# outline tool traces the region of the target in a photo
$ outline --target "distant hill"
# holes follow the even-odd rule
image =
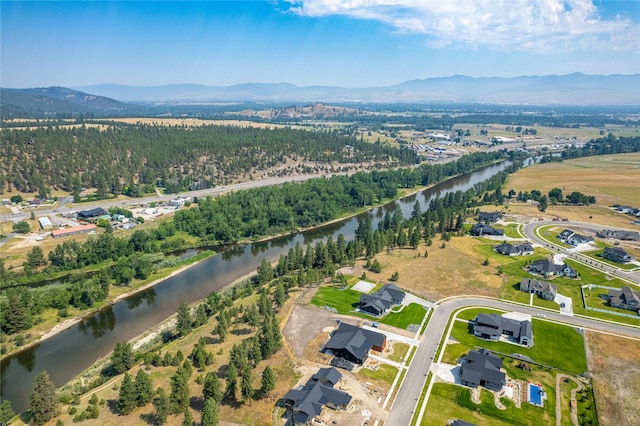
[[[228,102],[236,101],[255,102],[281,102],[285,101],[306,102],[382,102],[386,103],[403,102],[517,104],[546,105],[640,105],[640,74],[630,75],[589,75],[575,73],[570,75],[526,76],[509,78],[456,76],[415,80],[391,86],[367,88],[346,88],[326,86],[311,86],[301,87],[286,83],[251,83],[228,86],[211,86],[184,84],[143,87],[108,84],[78,87],[76,89],[129,102],[185,103]]]
[[[65,118],[122,115],[126,114],[133,109],[130,105],[107,97],[90,94],[62,87],[49,87],[47,88],[19,89],[0,89],[0,106],[3,119],[28,117],[33,118]]]

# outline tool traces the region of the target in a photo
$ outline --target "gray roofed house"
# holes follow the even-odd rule
[[[321,351],[325,352],[328,350],[332,351],[335,356],[346,359],[351,362],[362,365],[368,356],[369,350],[373,349],[380,352],[384,350],[386,343],[386,335],[361,328],[342,322],[334,332],[330,339],[325,345]]]
[[[577,246],[577,245],[590,243],[595,240],[591,237],[578,234],[573,231],[568,229],[564,229],[558,236],[559,239],[564,242],[573,246]]]
[[[471,230],[471,234],[475,236],[481,236],[485,235],[494,236],[504,236],[504,231],[491,227],[482,223],[476,223]]]
[[[632,289],[628,285],[619,290],[610,289],[608,292],[608,298],[611,306],[617,308],[629,310],[637,312],[640,314],[640,293]]]
[[[308,380],[306,384],[299,388],[290,390],[284,397],[285,402],[290,405],[293,411],[294,424],[299,425],[305,425],[321,413],[324,406],[336,409],[346,409],[351,401],[352,397],[348,394],[332,387],[343,377],[338,371],[332,368],[323,368]],[[318,375],[324,378],[331,377],[331,380],[325,381],[317,380]],[[337,382],[332,382],[337,376]],[[333,370],[333,372],[322,370]]]
[[[479,215],[478,221],[486,224],[490,223],[494,223],[502,219],[504,215],[500,212],[480,212]]]
[[[392,306],[401,304],[404,300],[405,294],[401,289],[394,284],[386,284],[374,293],[369,295],[365,294],[361,295],[359,303],[359,309],[374,315],[379,316],[386,314]]]
[[[523,278],[520,283],[520,290],[524,292],[536,294],[538,296],[546,300],[554,300],[556,296],[557,292],[557,286],[548,282],[543,281],[539,281],[531,278]]]
[[[640,233],[636,231],[614,230],[604,230],[597,233],[596,235],[601,238],[611,238],[626,241],[640,241]]]
[[[527,320],[523,321],[519,321],[514,319],[504,317],[498,314],[489,314],[479,313],[473,321],[473,334],[477,337],[490,340],[499,340],[503,335],[516,343],[530,347],[533,345],[533,338],[531,322]]]
[[[471,351],[461,359],[460,372],[461,381],[463,385],[473,387],[483,386],[488,389],[498,391],[506,384],[506,374],[501,371],[502,363],[501,359],[491,354],[485,349]]]
[[[311,380],[322,383],[322,384],[327,385],[333,386],[339,382],[343,376],[336,368],[331,367],[327,368],[320,368],[317,373],[314,374],[311,378]]]
[[[512,256],[523,255],[528,255],[533,254],[534,251],[532,245],[527,243],[518,245],[515,246],[509,243],[504,242],[494,248],[497,253],[504,255]]]
[[[619,247],[605,247],[605,248],[602,254],[603,258],[622,264],[627,263],[634,259],[623,249]]]
[[[529,265],[529,271],[533,273],[541,275],[545,277],[556,276],[565,276],[571,278],[577,278],[577,272],[572,268],[566,264],[560,265],[555,264],[546,259],[541,260],[537,260],[533,262]]]
[[[103,209],[99,207],[91,209],[80,211],[77,214],[78,218],[87,219],[91,219],[104,215],[109,213]]]
[[[450,426],[476,426],[475,424],[471,423],[461,420],[458,419],[458,420],[453,421]]]

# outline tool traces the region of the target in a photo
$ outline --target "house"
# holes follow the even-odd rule
[[[546,300],[554,300],[556,296],[557,292],[557,286],[548,282],[535,280],[530,278],[523,278],[520,283],[520,290],[524,292],[534,294]]]
[[[77,217],[81,219],[94,219],[101,216],[108,214],[108,212],[103,209],[99,207],[91,209],[80,211],[78,212]]]
[[[573,231],[568,229],[564,229],[558,236],[559,239],[564,242],[573,246],[577,246],[581,244],[585,244],[593,242],[595,240],[591,237],[578,234]]]
[[[306,384],[297,389],[291,389],[284,397],[285,403],[292,408],[294,424],[299,425],[305,425],[310,423],[317,416],[321,414],[324,406],[336,409],[346,409],[352,399],[350,395],[333,387],[343,376],[334,368],[323,368],[308,380]],[[318,376],[328,380],[318,380]]]
[[[494,223],[502,219],[504,215],[500,212],[494,212],[490,213],[486,212],[480,212],[479,215],[478,222],[484,223],[485,224]]]
[[[481,236],[485,235],[494,236],[504,236],[504,231],[493,228],[482,223],[476,223],[471,230],[471,234],[475,236]]]
[[[96,231],[96,225],[92,224],[88,224],[86,225],[82,225],[63,229],[55,230],[51,232],[52,237],[56,238],[84,233],[90,233]]]
[[[615,289],[610,289],[608,292],[608,299],[612,307],[634,311],[640,313],[640,293],[632,289],[628,285],[619,290]]]
[[[477,337],[489,340],[499,340],[503,336],[519,344],[531,347],[533,344],[532,323],[528,320],[520,321],[513,319],[504,317],[498,314],[489,314],[479,313],[473,321],[473,334]]]
[[[382,352],[386,345],[386,336],[380,333],[364,329],[342,322],[333,333],[330,339],[323,348],[322,352],[330,351],[336,356],[357,364],[362,365],[368,356],[369,350],[373,350]]]
[[[482,386],[490,390],[499,391],[506,383],[506,374],[501,371],[502,363],[501,359],[491,354],[485,349],[471,351],[461,359],[460,372],[461,381],[464,386],[474,387]]]
[[[616,209],[618,212],[625,213],[629,213],[634,210],[634,208],[630,206],[617,206]]]
[[[636,231],[609,230],[602,230],[595,235],[601,238],[611,238],[626,241],[640,241],[640,233]]]
[[[461,420],[457,419],[459,420],[452,421],[451,426],[476,426],[475,424],[471,423]]]
[[[523,255],[530,255],[534,253],[533,248],[531,244],[523,244],[515,246],[509,243],[504,243],[499,245],[494,248],[497,253],[504,255],[512,256]]]
[[[619,247],[606,247],[603,252],[602,255],[603,258],[622,264],[627,263],[634,259],[623,249]]]
[[[560,265],[554,264],[548,260],[544,259],[532,262],[529,266],[529,272],[546,277],[557,276],[564,276],[570,278],[577,278],[577,272],[572,268],[566,264]]]
[[[365,294],[361,295],[359,303],[359,309],[368,313],[378,316],[386,314],[392,306],[401,304],[404,300],[405,294],[401,289],[394,284],[387,284],[372,294]]]

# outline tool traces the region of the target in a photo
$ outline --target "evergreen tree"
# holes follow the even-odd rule
[[[124,373],[130,369],[134,364],[135,360],[131,343],[121,342],[117,342],[111,357],[111,360],[114,371],[118,374]]]
[[[231,363],[228,368],[226,380],[226,384],[225,395],[230,399],[235,400],[236,396],[236,392],[238,372],[236,367]]]
[[[171,392],[170,396],[171,412],[175,414],[182,412],[188,408],[189,404],[189,388],[188,383],[189,375],[186,370],[182,365],[171,378]]]
[[[136,408],[137,404],[137,398],[135,385],[129,373],[125,373],[123,381],[120,388],[118,397],[117,406],[118,411],[121,415],[125,415],[129,414]]]
[[[242,373],[241,388],[241,394],[243,402],[250,400],[253,396],[254,392],[252,385],[253,378],[251,366],[247,365],[243,369]]]
[[[148,404],[148,403],[152,402],[154,393],[153,388],[153,383],[151,378],[143,369],[139,369],[137,373],[134,384],[136,393],[137,406],[141,407]]]
[[[274,295],[274,299],[275,303],[278,307],[282,307],[283,306],[286,299],[286,295],[283,283],[282,283],[279,279],[275,289]]]
[[[38,268],[39,266],[43,266],[47,264],[47,260],[45,259],[43,251],[40,246],[34,246],[27,254],[27,264],[34,268]]]
[[[202,326],[208,322],[208,316],[205,308],[205,304],[200,304],[197,309],[196,312],[195,323],[196,327]]]
[[[202,412],[201,426],[216,426],[219,421],[219,410],[218,403],[214,399],[210,398],[205,400]]]
[[[171,411],[171,405],[169,396],[163,388],[159,388],[157,391],[157,396],[154,398],[153,403],[155,410],[155,419],[156,423],[161,424],[166,424],[167,418]]]
[[[179,336],[185,336],[189,334],[192,329],[193,319],[189,307],[186,303],[182,302],[178,308],[177,321],[177,331]]]
[[[187,409],[184,414],[184,417],[182,422],[182,426],[193,426],[193,418],[191,414],[190,410]]]
[[[10,420],[16,415],[12,408],[10,401],[5,399],[0,405],[0,425],[8,425]]]
[[[263,371],[262,375],[261,384],[261,388],[262,392],[266,395],[275,389],[276,382],[274,374],[271,368],[267,365]]]
[[[39,425],[43,424],[52,419],[57,413],[57,409],[56,388],[46,371],[43,371],[34,378],[34,386],[30,398],[30,405],[31,419],[34,424]]]
[[[205,377],[203,387],[203,397],[205,401],[210,398],[214,400],[218,403],[222,401],[224,395],[222,390],[222,386],[220,381],[216,373],[212,372],[208,372]]]

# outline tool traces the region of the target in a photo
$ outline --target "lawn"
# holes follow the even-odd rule
[[[458,321],[453,325],[451,336],[460,343],[452,345],[453,356],[447,353],[449,349],[448,345],[444,357],[449,360],[463,352],[460,346],[465,346],[469,349],[480,347],[503,354],[511,354],[518,353],[529,357],[538,363],[574,373],[582,373],[587,371],[586,357],[583,338],[580,333],[571,327],[540,320],[533,318],[532,323],[534,342],[533,347],[529,348],[504,342],[487,341],[476,337],[470,333],[468,324]],[[568,358],[566,354],[573,354]]]
[[[405,343],[398,342],[393,344],[393,353],[388,356],[389,359],[398,362],[403,362],[406,355],[410,347],[409,345]]]
[[[359,374],[365,377],[387,383],[391,385],[393,382],[399,370],[395,367],[387,364],[380,364],[376,370],[371,370],[367,368],[360,368]]]
[[[514,223],[513,224],[509,224],[505,226],[503,225],[496,225],[492,226],[496,229],[499,229],[504,231],[504,235],[507,237],[512,238],[525,238],[519,231],[520,224]]]
[[[568,248],[572,248],[573,246],[563,242],[557,236],[563,231],[558,226],[554,225],[545,225],[547,226],[538,227],[535,232],[537,232],[539,236],[550,243],[561,247]]]
[[[404,307],[401,311],[396,313],[392,312],[382,317],[378,317],[355,311],[360,299],[360,297],[363,293],[349,289],[342,289],[332,286],[323,286],[318,289],[318,291],[311,301],[312,304],[321,307],[328,306],[336,309],[338,313],[356,316],[367,319],[371,321],[382,323],[403,329],[405,329],[411,324],[420,324],[424,316],[427,312],[422,305],[412,304]]]
[[[593,259],[598,262],[605,263],[612,266],[625,270],[632,270],[638,268],[638,266],[634,264],[623,264],[612,261],[603,257],[604,248],[599,249],[591,251],[581,252],[581,254],[589,257]]]
[[[518,425],[534,425],[549,424],[550,417],[547,409],[524,403],[519,409],[509,400],[502,397],[502,401],[507,408],[503,410],[498,409],[494,403],[492,394],[485,390],[481,390],[481,404],[476,404],[471,401],[470,389],[446,383],[435,383],[421,424],[425,425],[445,425],[449,419],[461,419],[479,425],[495,426]]]

